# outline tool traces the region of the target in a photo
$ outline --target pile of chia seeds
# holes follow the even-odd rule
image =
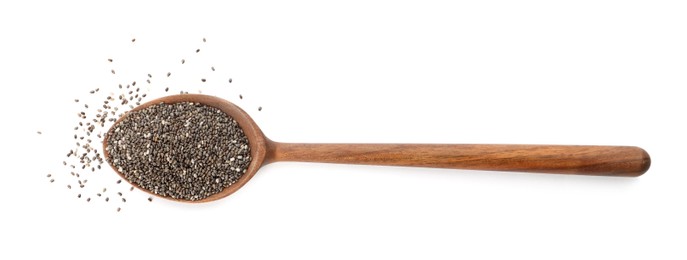
[[[194,201],[206,198],[223,190],[236,182],[245,172],[251,161],[250,150],[247,137],[234,119],[218,109],[197,103],[183,102],[171,104],[157,104],[141,110],[131,112],[107,133],[107,142],[108,162],[112,165],[129,181],[157,195],[177,199]]]
[[[208,72],[198,76],[198,93],[202,93],[201,88],[224,86],[229,87],[233,81],[231,77],[222,77],[222,69],[198,59],[200,48],[195,47],[179,57],[184,68],[172,67],[157,74],[146,71],[133,72],[116,57],[104,57],[102,61],[110,66],[104,73],[110,79],[73,100],[79,109],[74,112],[79,121],[74,122],[73,133],[68,136],[75,144],[65,149],[66,158],[61,162],[64,169],[52,171],[46,175],[50,183],[64,187],[78,199],[90,204],[105,203],[115,208],[118,213],[127,202],[128,194],[135,191],[135,186],[126,185],[107,165],[103,165],[107,159],[100,149],[107,132],[116,120],[120,118],[128,111],[160,93],[177,92],[181,94],[189,94],[175,80],[176,75],[188,76],[189,70],[195,67],[206,68]],[[250,161],[250,153],[245,137],[234,121],[223,114],[216,116],[224,119],[216,122],[207,117],[201,126],[200,117],[190,119],[196,131],[213,131],[211,127],[220,124],[233,125],[234,129],[215,134],[228,134],[218,139],[196,141],[195,152],[205,153],[205,155],[194,154],[188,150],[171,151],[178,160],[176,164],[169,163],[144,166],[135,164],[141,160],[121,157],[117,163],[123,168],[119,171],[135,177],[126,179],[161,196],[190,200],[197,200],[207,197],[232,184],[243,174]],[[184,173],[184,167],[189,167],[186,172],[198,176],[193,183],[184,183],[184,179],[178,179],[178,184],[174,184],[175,176],[161,176],[165,171],[176,173],[179,168]],[[111,157],[118,154],[125,156],[127,151],[130,156],[144,156],[131,145],[125,149],[113,144],[114,150],[110,151]],[[216,156],[223,156],[230,162],[228,167],[211,159],[209,155]],[[160,171],[152,172],[144,179],[138,169],[158,169],[154,167],[159,167]],[[46,139],[51,136],[51,129],[42,129],[36,133]],[[194,113],[205,113],[216,109],[200,106]],[[170,124],[159,125],[157,129],[168,131],[174,120],[169,119]],[[158,134],[158,140],[171,141],[170,136]],[[221,138],[231,138],[229,146],[216,140],[227,141]],[[243,95],[236,93],[231,95],[243,101]],[[140,42],[133,38],[129,44],[136,46]],[[154,148],[149,153],[161,154],[163,152]],[[150,146],[160,148],[163,143],[156,142]],[[135,133],[128,131],[131,135],[140,137],[144,132]],[[188,161],[175,155],[187,155]],[[199,46],[206,44],[207,40],[203,38]],[[239,143],[247,146],[241,152]],[[218,80],[214,73],[219,73],[222,80]],[[227,93],[221,92],[218,96],[225,97]],[[126,145],[126,139],[120,139],[121,143]],[[147,201],[153,202],[153,198],[148,196]],[[197,132],[188,132],[189,137]],[[109,140],[118,139],[112,135]],[[219,146],[228,151],[218,150]],[[194,156],[205,159],[196,160]],[[239,150],[230,149],[237,146]],[[156,188],[154,182],[159,182]],[[122,74],[129,75],[124,78]],[[175,106],[168,105],[170,109]]]

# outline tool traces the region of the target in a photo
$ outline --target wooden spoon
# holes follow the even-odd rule
[[[197,201],[177,200],[187,202],[209,202],[225,197],[235,192],[253,177],[260,167],[273,162],[284,161],[359,164],[376,165],[409,166],[479,170],[526,172],[604,176],[636,177],[646,172],[650,166],[650,158],[647,152],[639,147],[621,146],[576,146],[554,145],[509,145],[487,144],[343,144],[321,143],[314,144],[298,143],[280,143],[268,139],[244,110],[226,100],[213,96],[194,94],[184,94],[164,97],[146,103],[136,107],[132,111],[140,110],[155,104],[164,103],[195,102],[220,109],[237,121],[249,140],[252,160],[247,170],[237,182],[218,193]],[[110,158],[106,148],[108,142],[103,140],[104,156]],[[114,166],[113,168],[122,178],[126,179]],[[126,114],[112,126],[119,124]]]

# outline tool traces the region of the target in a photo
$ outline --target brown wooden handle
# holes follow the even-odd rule
[[[270,142],[266,162],[287,161],[379,165],[408,166],[481,170],[528,172],[606,176],[640,176],[650,168],[650,158],[647,152],[639,147],[619,146],[575,146],[553,145],[498,145],[450,144],[307,144]]]

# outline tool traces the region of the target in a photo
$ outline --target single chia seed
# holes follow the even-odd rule
[[[141,110],[131,112],[117,125],[113,127],[107,135],[107,150],[109,154],[107,161],[130,182],[154,194],[175,199],[190,200],[200,200],[220,192],[236,182],[246,171],[251,161],[250,149],[247,137],[236,121],[218,109],[196,103],[183,102],[172,104],[157,104]],[[232,158],[244,158],[241,160],[229,160]]]

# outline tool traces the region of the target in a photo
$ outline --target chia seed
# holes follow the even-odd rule
[[[196,103],[182,102],[174,104],[159,104],[137,111],[131,112],[117,125],[113,127],[107,135],[107,150],[109,154],[107,161],[130,182],[157,195],[169,198],[196,201],[220,192],[236,182],[246,171],[251,162],[250,150],[247,137],[236,121],[218,109]],[[245,159],[231,161],[230,158],[240,157]]]

